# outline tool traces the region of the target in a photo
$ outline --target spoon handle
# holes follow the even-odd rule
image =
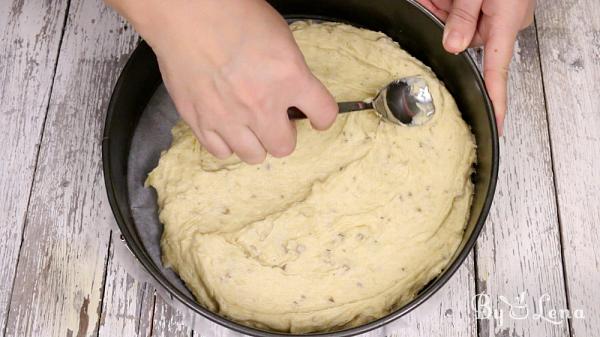
[[[355,101],[353,102],[338,102],[339,112],[343,113],[362,110],[371,109],[373,108],[372,104],[361,101]],[[299,109],[295,107],[290,107],[287,111],[289,119],[304,119],[308,117]]]

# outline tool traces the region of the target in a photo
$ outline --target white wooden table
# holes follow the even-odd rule
[[[101,135],[106,108],[116,77],[139,38],[131,28],[98,0],[2,0],[0,6],[0,333],[6,336],[215,336],[236,335],[201,318],[172,300],[135,261],[122,242],[107,201],[101,169]],[[424,305],[392,325],[368,334],[372,336],[600,336],[600,81],[600,0],[539,0],[535,24],[520,34],[510,75],[510,107],[505,136],[501,141],[501,160],[498,188],[490,215],[473,253],[452,280]],[[488,307],[494,309],[495,317],[486,317]],[[478,294],[479,306],[471,307],[474,296]],[[553,323],[552,309],[558,311]]]

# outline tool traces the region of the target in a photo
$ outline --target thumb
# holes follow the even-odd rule
[[[443,41],[444,48],[451,53],[458,53],[464,51],[471,43],[474,37],[477,27],[483,0],[455,0],[452,5],[450,12],[446,21],[446,26],[444,30]]]
[[[321,130],[325,130],[334,122],[339,111],[336,101],[326,88],[314,75],[310,74],[297,98],[298,98],[295,107],[302,111],[308,118],[315,129]]]

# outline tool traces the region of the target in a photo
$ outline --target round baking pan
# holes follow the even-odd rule
[[[444,25],[430,13],[414,1],[392,0],[326,0],[316,1],[294,0],[271,0],[271,4],[288,19],[309,19],[346,22],[357,26],[385,33],[400,44],[404,49],[430,67],[443,82],[454,97],[465,121],[470,125],[477,142],[477,166],[472,178],[475,186],[471,211],[460,247],[445,270],[423,288],[413,300],[382,318],[360,326],[340,331],[305,334],[314,335],[351,336],[375,329],[408,313],[425,301],[443,286],[456,271],[472,249],[486,219],[493,197],[496,184],[499,159],[498,138],[493,109],[476,65],[467,53],[455,55],[444,52],[441,42]],[[102,148],[104,176],[110,205],[128,247],[151,275],[177,299],[199,314],[223,326],[245,334],[256,336],[289,336],[294,334],[265,331],[245,326],[220,316],[206,309],[198,303],[176,275],[160,264],[159,232],[153,234],[155,238],[150,244],[146,238],[148,229],[136,213],[137,205],[132,205],[132,189],[143,189],[143,180],[152,167],[157,164],[155,155],[152,163],[145,166],[135,165],[137,159],[132,152],[133,136],[144,128],[144,112],[162,82],[155,55],[146,43],[141,42],[129,59],[114,89],[106,118]],[[151,217],[156,221],[156,207],[154,202]],[[153,150],[158,153],[166,148]]]

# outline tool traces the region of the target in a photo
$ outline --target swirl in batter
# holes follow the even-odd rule
[[[270,157],[260,166],[249,166],[235,158],[223,161],[215,159],[198,143],[187,125],[180,122],[173,130],[173,145],[161,157],[159,164],[148,177],[147,185],[156,188],[161,221],[164,225],[162,241],[163,262],[177,272],[202,305],[224,316],[250,326],[280,331],[302,332],[327,331],[358,325],[383,316],[412,299],[420,289],[444,269],[458,248],[469,213],[473,187],[469,177],[476,157],[474,140],[452,97],[430,69],[404,51],[384,34],[340,24],[295,22],[291,28],[310,68],[340,102],[372,98],[382,86],[399,77],[419,75],[427,80],[436,108],[435,117],[424,125],[416,127],[399,126],[383,121],[372,111],[340,114],[332,127],[324,132],[313,130],[307,120],[297,121],[298,139],[293,155],[279,159]]]

